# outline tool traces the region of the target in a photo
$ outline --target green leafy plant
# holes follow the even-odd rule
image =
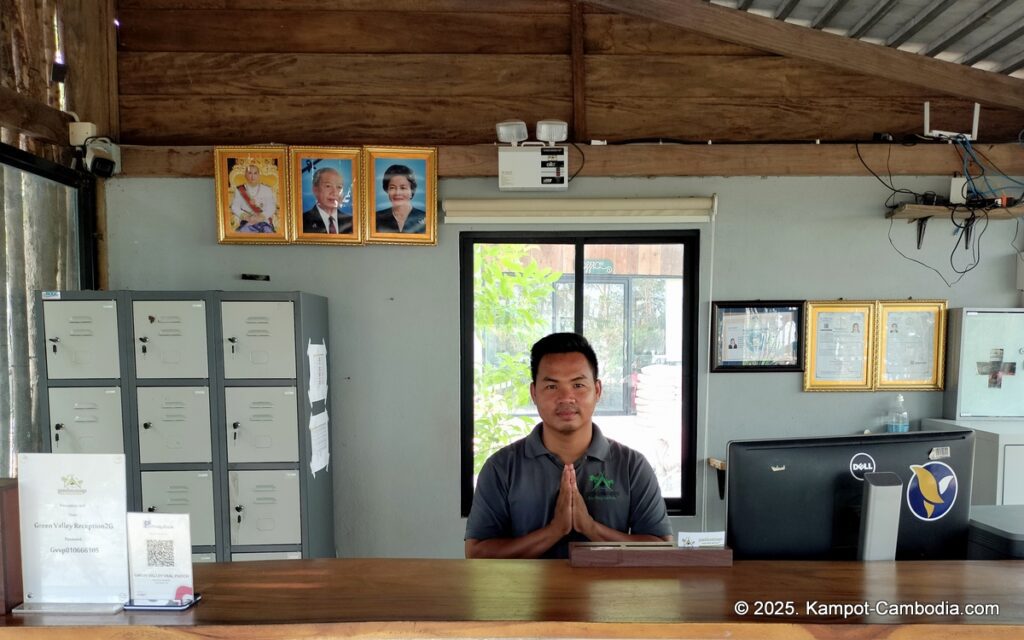
[[[476,244],[474,250],[474,471],[478,474],[485,460],[497,450],[529,432],[532,422],[530,417],[516,414],[530,406],[529,387],[530,378],[529,349],[532,343],[549,331],[551,326],[551,301],[554,284],[562,274],[540,265],[532,254],[534,246],[523,244]]]

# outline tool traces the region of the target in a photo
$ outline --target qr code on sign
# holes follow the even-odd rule
[[[147,540],[147,567],[170,567],[174,566],[174,552],[172,540]]]

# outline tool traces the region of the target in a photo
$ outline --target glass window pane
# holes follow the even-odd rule
[[[526,435],[538,420],[529,395],[530,374],[529,351],[533,343],[554,330],[572,330],[574,249],[573,245],[493,243],[476,243],[473,248],[474,354],[473,397],[474,431],[474,479],[488,457],[500,448]]]
[[[682,435],[683,249],[682,244],[593,244],[585,246],[584,331],[598,355],[603,392],[595,419],[606,435],[643,453],[654,469],[664,498],[681,498]]]

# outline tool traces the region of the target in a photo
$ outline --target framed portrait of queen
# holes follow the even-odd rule
[[[287,218],[287,151],[285,146],[275,147],[215,147],[215,178],[218,219],[218,241],[222,243],[269,244],[289,242],[289,226]]]
[[[435,245],[437,236],[437,182],[436,149],[419,147],[366,147],[364,157],[367,177],[365,194],[366,202],[366,243]]]

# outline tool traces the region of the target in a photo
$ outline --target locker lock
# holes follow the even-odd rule
[[[233,435],[233,440],[237,440],[238,430],[241,427],[240,422],[237,422],[237,421],[232,423]]]
[[[147,512],[148,512],[152,513],[157,511],[157,509],[155,506],[151,506],[147,508]]]
[[[141,352],[142,354],[146,354],[148,349],[147,344],[149,341],[149,337],[142,336],[137,339],[142,343]]]
[[[241,515],[244,509],[245,508],[241,505],[237,505],[233,508],[238,514],[237,519],[237,523],[241,523],[242,519],[242,515]]]
[[[57,353],[57,346],[60,341],[60,337],[53,337],[55,338],[51,338],[47,339],[52,343],[52,349],[53,353]]]
[[[149,429],[153,426],[151,422],[144,422],[142,426],[143,426],[144,429]]]
[[[239,338],[235,337],[230,337],[226,339],[229,341],[227,342],[231,343],[231,353],[234,354],[235,352],[235,346]]]
[[[55,430],[54,439],[55,442],[59,442],[59,431],[63,429],[64,425],[61,423],[56,423],[54,426],[54,432]]]

